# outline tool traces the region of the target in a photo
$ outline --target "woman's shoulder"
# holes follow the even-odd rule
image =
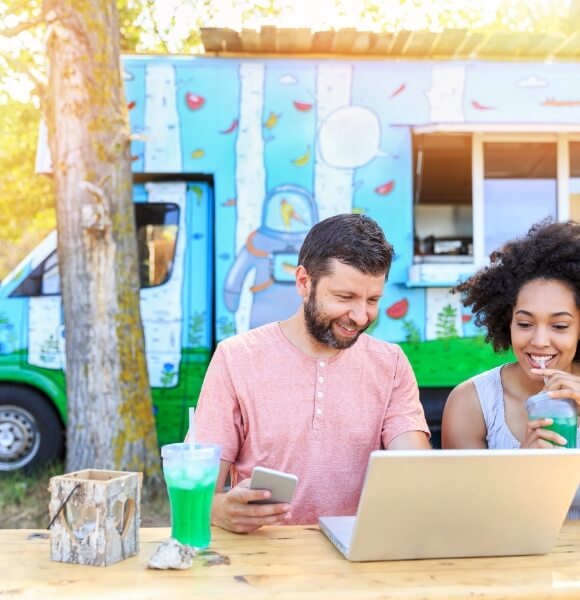
[[[448,396],[447,403],[452,403],[459,402],[463,403],[478,400],[478,395],[473,377],[462,382],[453,388]]]
[[[442,420],[442,442],[444,448],[486,448],[486,427],[478,395],[473,378],[458,384],[450,393],[445,404]]]

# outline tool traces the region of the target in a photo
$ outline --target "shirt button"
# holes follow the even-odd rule
[[[316,413],[317,415],[321,415],[323,411],[322,410],[321,408],[317,408],[316,411]]]
[[[317,394],[318,398],[323,398],[324,395],[323,392],[319,391]]]
[[[320,367],[323,368],[327,365],[326,364],[324,361],[321,361],[319,364]]]
[[[320,378],[318,379],[320,383],[324,383],[324,377],[320,376],[322,377],[318,377]]]

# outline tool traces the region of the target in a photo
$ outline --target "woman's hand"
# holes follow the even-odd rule
[[[562,446],[566,447],[567,440],[555,432],[543,428],[552,425],[554,419],[548,418],[531,420],[527,424],[525,438],[524,442],[520,448],[542,448],[546,449],[555,448]]]
[[[544,388],[545,391],[549,392],[550,397],[555,398],[568,398],[573,399],[580,408],[580,377],[576,375],[567,372],[554,369],[531,369],[532,373],[544,376],[546,382]]]

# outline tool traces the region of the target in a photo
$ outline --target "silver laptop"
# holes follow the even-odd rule
[[[356,516],[320,517],[319,524],[321,529],[349,561],[366,561],[432,558],[543,554],[550,552],[580,482],[580,449],[520,450],[467,450],[377,451],[371,453]]]

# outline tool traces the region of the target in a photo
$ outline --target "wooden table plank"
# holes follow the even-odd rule
[[[316,527],[271,527],[243,537],[214,528],[211,550],[229,558],[230,564],[208,566],[198,557],[191,569],[184,571],[155,571],[146,569],[146,564],[159,543],[168,538],[169,529],[141,529],[141,549],[139,555],[108,567],[92,567],[52,562],[49,558],[49,540],[31,537],[32,530],[0,530],[0,597],[56,599],[115,598],[147,600],[157,598],[233,599],[242,600],[246,598],[307,599],[453,598],[474,597],[490,599],[511,598],[580,598],[580,522],[569,522],[564,525],[554,550],[550,555],[527,557],[506,557],[353,563],[346,561]]]

